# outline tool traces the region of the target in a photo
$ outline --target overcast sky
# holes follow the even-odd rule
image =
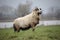
[[[31,0],[32,2],[32,7],[33,7],[37,6],[42,8],[44,10],[48,9],[47,8],[55,6],[56,7],[60,7],[60,0]],[[25,3],[26,0],[0,0],[0,6],[5,5],[11,6],[15,8],[17,8],[20,3]]]

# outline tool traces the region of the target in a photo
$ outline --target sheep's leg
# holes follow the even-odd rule
[[[20,28],[16,31],[19,32],[20,32]]]
[[[32,27],[32,31],[36,30],[35,29],[35,27]]]
[[[32,30],[33,32],[35,29],[34,23],[31,24]]]
[[[17,30],[15,24],[13,24],[14,32],[18,31]]]
[[[18,32],[20,32],[20,28],[19,26]]]
[[[17,32],[21,31],[20,30],[19,26],[17,24],[16,27]]]

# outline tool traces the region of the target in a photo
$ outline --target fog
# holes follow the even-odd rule
[[[53,25],[60,25],[60,20],[51,20],[49,21],[39,21],[39,24],[35,25],[38,26],[42,26],[40,25],[44,26]],[[0,28],[12,28],[13,26],[13,22],[0,22]]]
[[[45,1],[41,0],[35,0],[37,1],[32,0],[34,1],[30,0],[32,1],[27,0],[29,1],[25,0],[26,1],[18,0],[0,0],[0,21],[12,21],[16,18],[24,16],[30,13],[34,7],[37,7],[42,8],[43,14],[42,12],[41,19],[42,20],[60,20],[60,15],[59,17],[60,13],[60,4],[59,6],[60,1],[58,0],[48,0],[50,1],[46,0]],[[13,6],[12,7],[12,5],[13,5]]]
[[[40,21],[45,21],[40,23],[44,23],[48,21],[48,23],[50,23],[50,21],[53,21],[53,20],[55,21],[56,19],[57,21],[55,22],[56,23],[55,25],[58,24],[58,22],[60,22],[60,21],[57,20],[60,20],[60,5],[59,4],[60,4],[60,0],[25,0],[23,1],[23,0],[0,0],[0,23],[3,22],[2,26],[4,24],[4,22],[13,22],[14,20],[15,19],[19,17],[22,17],[30,13],[30,12],[32,12],[32,10],[34,7],[37,7],[42,9],[42,15],[41,15],[41,20]],[[57,22],[57,23],[56,22]],[[9,24],[9,23],[8,24]],[[11,24],[11,23],[10,23]],[[60,25],[60,24],[59,25]],[[1,26],[1,25],[0,25]]]

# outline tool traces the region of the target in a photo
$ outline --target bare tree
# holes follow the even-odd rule
[[[15,14],[19,17],[23,16],[29,13],[30,12],[31,4],[33,4],[29,1],[25,1],[27,2],[24,4],[19,4],[17,11],[17,14]]]

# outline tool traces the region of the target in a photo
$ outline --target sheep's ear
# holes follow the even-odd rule
[[[37,8],[35,8],[35,11],[40,10]]]
[[[34,11],[38,11],[39,10],[36,6],[33,10]]]

